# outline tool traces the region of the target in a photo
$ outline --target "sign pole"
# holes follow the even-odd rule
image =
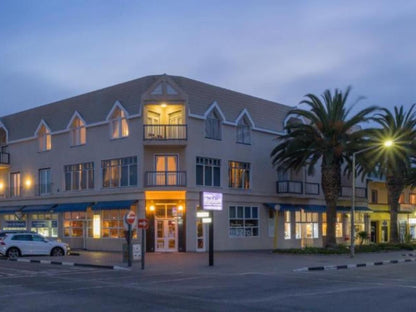
[[[141,269],[144,270],[145,266],[145,238],[146,232],[144,228],[142,228],[142,238],[141,255]]]
[[[128,234],[127,232],[128,238],[127,244],[128,252],[128,267],[131,267],[132,263],[132,254],[131,237],[132,239],[131,230],[131,224],[128,224]]]
[[[209,224],[209,266],[213,266],[214,264],[214,227],[214,213],[215,212],[211,211],[211,221]]]

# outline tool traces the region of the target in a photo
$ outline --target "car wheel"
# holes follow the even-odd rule
[[[13,247],[9,249],[8,249],[6,253],[6,255],[8,258],[15,259],[20,256],[20,250],[18,248],[14,247]]]
[[[54,247],[56,248],[53,248],[51,252],[51,256],[64,256],[64,251],[63,249],[59,247]]]

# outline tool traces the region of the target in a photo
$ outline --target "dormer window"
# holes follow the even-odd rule
[[[111,138],[115,139],[119,138],[126,137],[129,135],[128,124],[125,112],[118,107],[117,107],[111,116],[110,120],[111,134]]]
[[[84,145],[86,142],[86,130],[85,123],[78,117],[76,117],[71,124],[70,132],[71,140],[71,145],[73,146]]]
[[[241,118],[237,126],[237,137],[236,139],[237,143],[246,144],[250,144],[251,142],[251,132],[250,125],[246,119],[247,118]]]
[[[4,128],[2,127],[0,127],[0,147],[8,145],[7,144],[7,134]]]
[[[49,129],[44,125],[42,125],[39,130],[37,135],[38,137],[39,151],[46,151],[51,150],[51,134]]]
[[[210,113],[207,117],[205,123],[205,134],[206,138],[212,139],[221,140],[221,119],[218,113],[214,110],[210,112]]]

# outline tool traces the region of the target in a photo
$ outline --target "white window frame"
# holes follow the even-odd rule
[[[228,230],[230,238],[239,238],[260,237],[260,211],[257,206],[241,205],[230,205],[228,208]],[[257,223],[257,225],[253,225],[247,224],[249,221]],[[240,222],[241,226],[232,226],[232,224],[239,224]],[[247,209],[250,210],[249,216],[247,216]],[[237,213],[242,209],[242,214]],[[256,211],[256,217],[254,217],[254,211]],[[235,212],[232,215],[232,210]]]

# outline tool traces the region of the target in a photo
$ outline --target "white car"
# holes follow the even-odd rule
[[[31,255],[39,255],[62,256],[69,254],[70,248],[68,244],[56,241],[50,240],[36,233],[29,233],[21,232],[19,233],[8,233],[5,237],[0,240],[0,254],[4,255],[10,258],[15,258],[20,256]]]

